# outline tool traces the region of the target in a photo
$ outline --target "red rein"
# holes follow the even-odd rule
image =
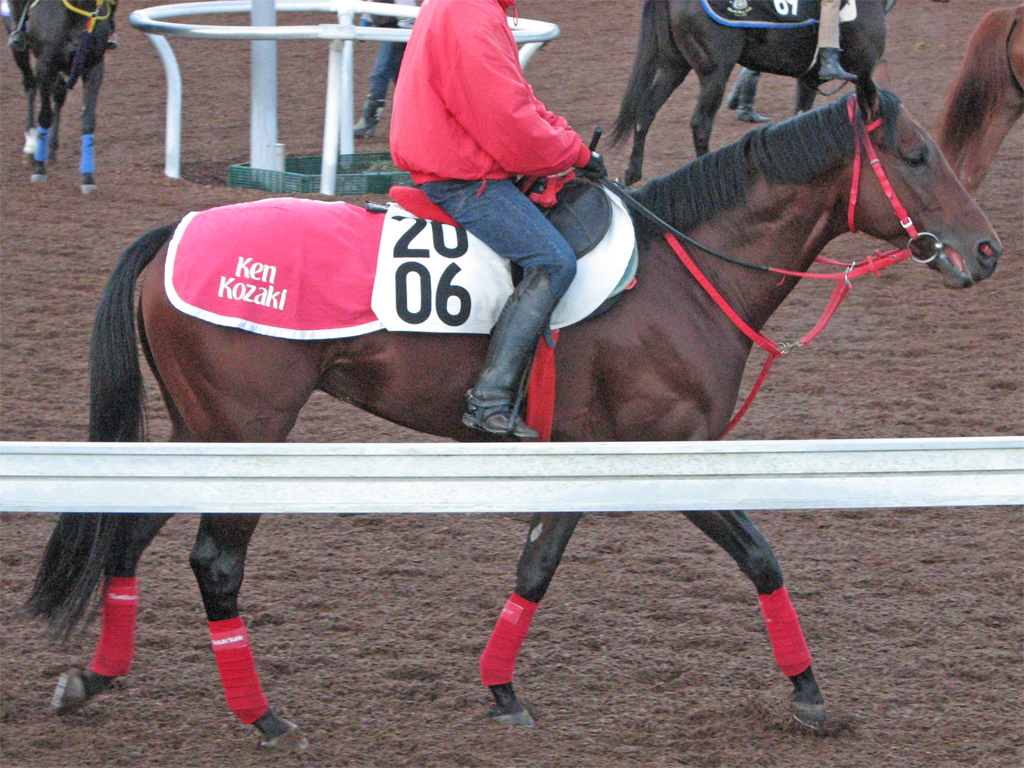
[[[775,360],[794,348],[806,345],[824,329],[852,287],[851,280],[865,273],[877,273],[912,256],[910,249],[896,249],[883,253],[877,252],[862,262],[843,264],[825,259],[819,261],[847,267],[842,274],[816,274],[772,268],[768,271],[787,276],[837,280],[837,284],[821,317],[812,329],[797,342],[780,344],[770,339],[748,325],[728,303],[700,270],[673,234],[666,232],[665,237],[670,246],[693,276],[739,329],[769,355],[759,376],[743,404],[729,423],[719,439],[725,436],[744,416],[758,393]],[[866,126],[864,136],[858,136],[854,161],[848,217],[850,231],[855,233],[854,216],[859,193],[859,186],[863,146],[870,165],[901,224],[911,239],[917,238],[918,232],[904,207],[900,202],[882,167],[872,144],[866,133],[882,125],[880,119]],[[848,112],[851,122],[855,122],[858,108],[855,98],[848,103]]]

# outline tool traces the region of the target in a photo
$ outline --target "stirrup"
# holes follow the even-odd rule
[[[539,440],[539,433],[528,426],[521,420],[513,415],[511,403],[507,400],[480,400],[469,393],[465,410],[462,417],[463,424],[468,427],[489,433],[513,437],[523,440]]]

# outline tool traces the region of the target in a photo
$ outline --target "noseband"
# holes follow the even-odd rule
[[[883,119],[879,118],[866,126],[859,117],[859,106],[856,98],[851,98],[848,102],[847,108],[849,119],[854,126],[857,138],[853,168],[853,173],[848,211],[848,225],[851,232],[856,234],[857,230],[854,222],[856,205],[858,201],[860,178],[862,163],[862,150],[867,155],[870,166],[881,186],[901,225],[910,238],[908,245],[911,260],[927,265],[941,255],[944,249],[944,244],[935,234],[928,232],[919,232],[895,192],[883,168],[873,145],[868,137],[868,133],[881,126]],[[927,257],[917,255],[917,252],[930,253]]]

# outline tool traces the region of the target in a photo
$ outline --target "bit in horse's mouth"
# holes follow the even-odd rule
[[[949,288],[964,288],[969,287],[977,281],[968,271],[963,258],[957,250],[948,246],[943,248],[935,262],[937,269],[944,274],[944,285]]]

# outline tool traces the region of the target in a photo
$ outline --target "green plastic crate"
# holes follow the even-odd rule
[[[248,163],[228,166],[227,185],[231,187],[258,189],[285,194],[319,193],[321,184],[322,156],[286,158],[284,172],[251,168]],[[411,185],[411,176],[406,172],[401,171],[393,164],[389,152],[339,155],[337,168],[335,196],[367,194],[386,194],[393,185]]]

